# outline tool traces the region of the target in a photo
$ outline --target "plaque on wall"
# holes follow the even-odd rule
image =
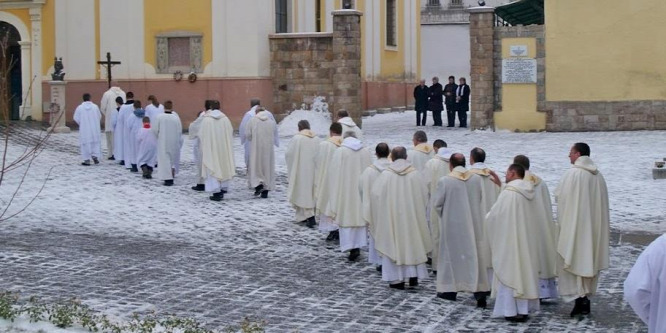
[[[536,59],[530,58],[511,58],[511,59],[502,59],[502,83],[511,84],[537,84],[537,63]]]
[[[528,50],[527,45],[511,45],[510,48],[510,53],[511,57],[527,57],[528,55]]]

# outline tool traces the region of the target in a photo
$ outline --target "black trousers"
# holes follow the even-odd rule
[[[416,125],[419,126],[424,126],[426,125],[427,111],[425,110],[421,111],[416,111],[416,117],[417,117],[416,121]]]
[[[442,126],[441,110],[439,111],[432,111],[434,126]]]
[[[455,104],[453,103],[447,103],[446,106],[447,115],[448,127],[454,127],[455,125],[455,115],[456,117]]]
[[[458,114],[458,118],[460,125],[458,126],[463,127],[467,127],[467,111],[458,110],[457,112]]]

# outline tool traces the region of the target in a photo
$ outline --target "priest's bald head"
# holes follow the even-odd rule
[[[416,131],[413,136],[413,142],[414,146],[418,146],[416,145],[423,143],[427,143],[428,140],[427,135],[424,131],[420,130],[418,131]]]
[[[579,157],[583,156],[587,156],[589,157],[591,152],[588,144],[580,142],[579,143],[575,143],[570,150],[569,156],[571,164],[574,164]]]
[[[511,164],[508,169],[506,173],[506,180],[505,178],[506,183],[508,183],[514,180],[521,179],[523,179],[525,175],[525,169],[522,165],[518,164]]]
[[[298,130],[301,131],[308,129],[310,129],[310,125],[308,121],[306,120],[300,120],[298,123]]]
[[[342,136],[342,133],[343,129],[341,124],[337,122],[333,122],[335,123],[332,123],[329,129],[330,135],[331,137],[338,136]]]
[[[405,147],[401,146],[397,146],[396,148],[395,146],[391,152],[391,159],[392,161],[396,161],[400,159],[407,159],[407,151]]]
[[[455,153],[453,154],[452,154],[449,160],[450,165],[450,169],[451,171],[455,168],[459,166],[461,167],[465,167],[466,166],[466,162],[465,157],[463,154],[459,153]]]
[[[514,164],[518,164],[524,167],[525,170],[529,170],[530,168],[530,161],[528,157],[524,155],[517,155],[516,157],[515,155],[513,162]]]
[[[387,143],[382,143],[384,142],[377,144],[375,151],[375,155],[376,155],[378,159],[384,158],[388,158],[390,153],[390,149]]]
[[[486,158],[486,154],[484,150],[480,148],[476,147],[470,152],[470,162],[471,164],[480,163],[484,163]]]

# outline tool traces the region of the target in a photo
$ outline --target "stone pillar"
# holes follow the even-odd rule
[[[50,124],[48,131],[52,131],[55,133],[70,133],[70,128],[66,126],[66,86],[67,82],[63,81],[49,81],[50,89],[51,89]]]
[[[355,10],[337,10],[332,12],[333,18],[333,38],[332,42],[334,65],[333,81],[334,95],[332,101],[334,113],[342,109],[348,110],[349,114],[360,128],[362,124],[361,67],[361,30],[360,21],[362,13]]]
[[[21,49],[21,66],[22,94],[21,98],[20,119],[24,121],[27,116],[32,116],[32,101],[29,95],[32,79],[31,80],[30,57],[31,47],[32,43],[29,41],[18,41]],[[35,82],[36,85],[40,82]]]
[[[29,11],[31,22],[32,39],[31,42],[31,82],[34,77],[31,94],[32,106],[32,120],[42,120],[42,54],[42,36],[41,31],[42,17],[42,9],[40,5],[39,7],[30,8]]]
[[[470,129],[494,129],[493,115],[494,111],[494,65],[493,61],[494,43],[494,28],[495,16],[493,7],[473,7],[468,9],[470,16],[470,22],[471,76],[471,93],[470,100],[471,104],[470,108],[471,114]]]

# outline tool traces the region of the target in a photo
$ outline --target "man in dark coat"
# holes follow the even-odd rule
[[[467,128],[467,111],[469,111],[469,97],[471,92],[470,88],[466,83],[466,79],[461,77],[459,80],[459,84],[456,90],[456,110],[461,128]]]
[[[441,113],[443,109],[443,88],[439,81],[437,76],[432,79],[433,84],[429,87],[429,105],[428,109],[433,113],[434,126],[442,126]]]
[[[456,91],[458,86],[455,82],[455,76],[449,76],[448,83],[444,88],[443,93],[444,91],[446,109],[447,113],[447,119],[448,123],[447,127],[455,127],[455,118],[456,112],[455,108],[456,100]]]
[[[429,89],[425,84],[426,80],[421,80],[419,85],[415,87],[413,95],[414,95],[415,103],[416,117],[417,115],[416,126],[425,126],[426,124],[427,111],[428,107]]]

